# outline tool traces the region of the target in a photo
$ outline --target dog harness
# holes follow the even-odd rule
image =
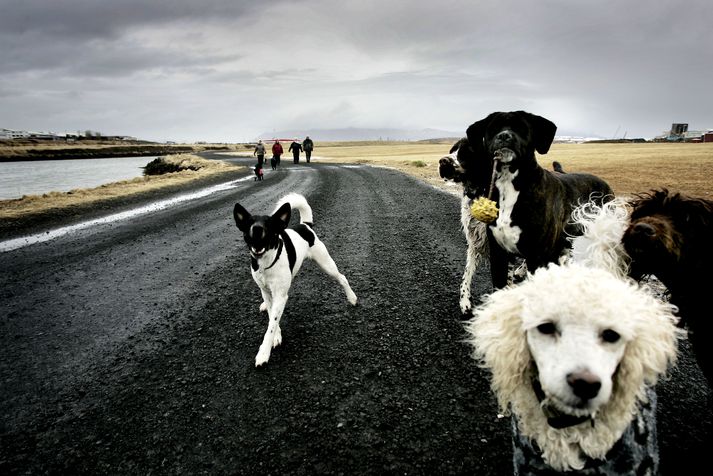
[[[283,240],[280,238],[278,245],[278,249],[277,250],[276,255],[273,261],[265,270],[267,270],[273,267],[276,263],[280,257],[283,247]]]

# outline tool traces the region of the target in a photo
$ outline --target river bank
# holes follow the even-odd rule
[[[179,193],[184,193],[237,179],[246,175],[248,171],[247,167],[238,166],[220,161],[210,160],[209,165],[200,170],[189,170],[157,176],[146,176],[104,185],[90,189],[73,190],[68,192],[53,192],[11,200],[0,200],[0,239],[9,239],[40,232],[53,228],[99,217],[112,213],[124,211],[136,206],[170,197]]]
[[[0,144],[0,162],[77,159],[123,157],[136,157],[205,152],[209,150],[226,151],[246,150],[244,145],[236,144],[165,144],[145,143],[123,144],[82,143],[72,144],[38,144],[5,142]]]

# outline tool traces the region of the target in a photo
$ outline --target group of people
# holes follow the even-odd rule
[[[299,163],[301,151],[305,153],[306,161],[309,163],[311,159],[311,154],[314,148],[314,143],[307,135],[301,144],[295,139],[288,148],[288,152],[293,152],[293,159],[295,164]],[[253,156],[257,156],[258,161],[255,167],[255,180],[263,180],[263,168],[266,152],[266,148],[262,141],[263,140],[259,140],[253,152]],[[284,152],[282,145],[276,138],[271,150],[272,154],[271,163],[272,170],[276,170],[280,163],[281,156]]]

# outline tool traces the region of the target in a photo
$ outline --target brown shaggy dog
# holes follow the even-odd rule
[[[711,290],[711,273],[713,269],[713,201],[691,197],[663,189],[639,195],[631,203],[630,223],[622,239],[625,249],[630,258],[630,275],[636,279],[649,274],[655,275],[668,289],[672,303],[678,307],[681,323],[688,327],[689,337],[698,361],[709,383],[713,383],[713,345],[709,342],[713,334],[713,314],[708,294]]]

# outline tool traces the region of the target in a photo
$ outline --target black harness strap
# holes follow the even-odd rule
[[[277,250],[276,255],[273,261],[265,270],[267,270],[273,267],[276,263],[280,257],[283,247],[283,240],[280,240],[278,245],[278,249]]]

